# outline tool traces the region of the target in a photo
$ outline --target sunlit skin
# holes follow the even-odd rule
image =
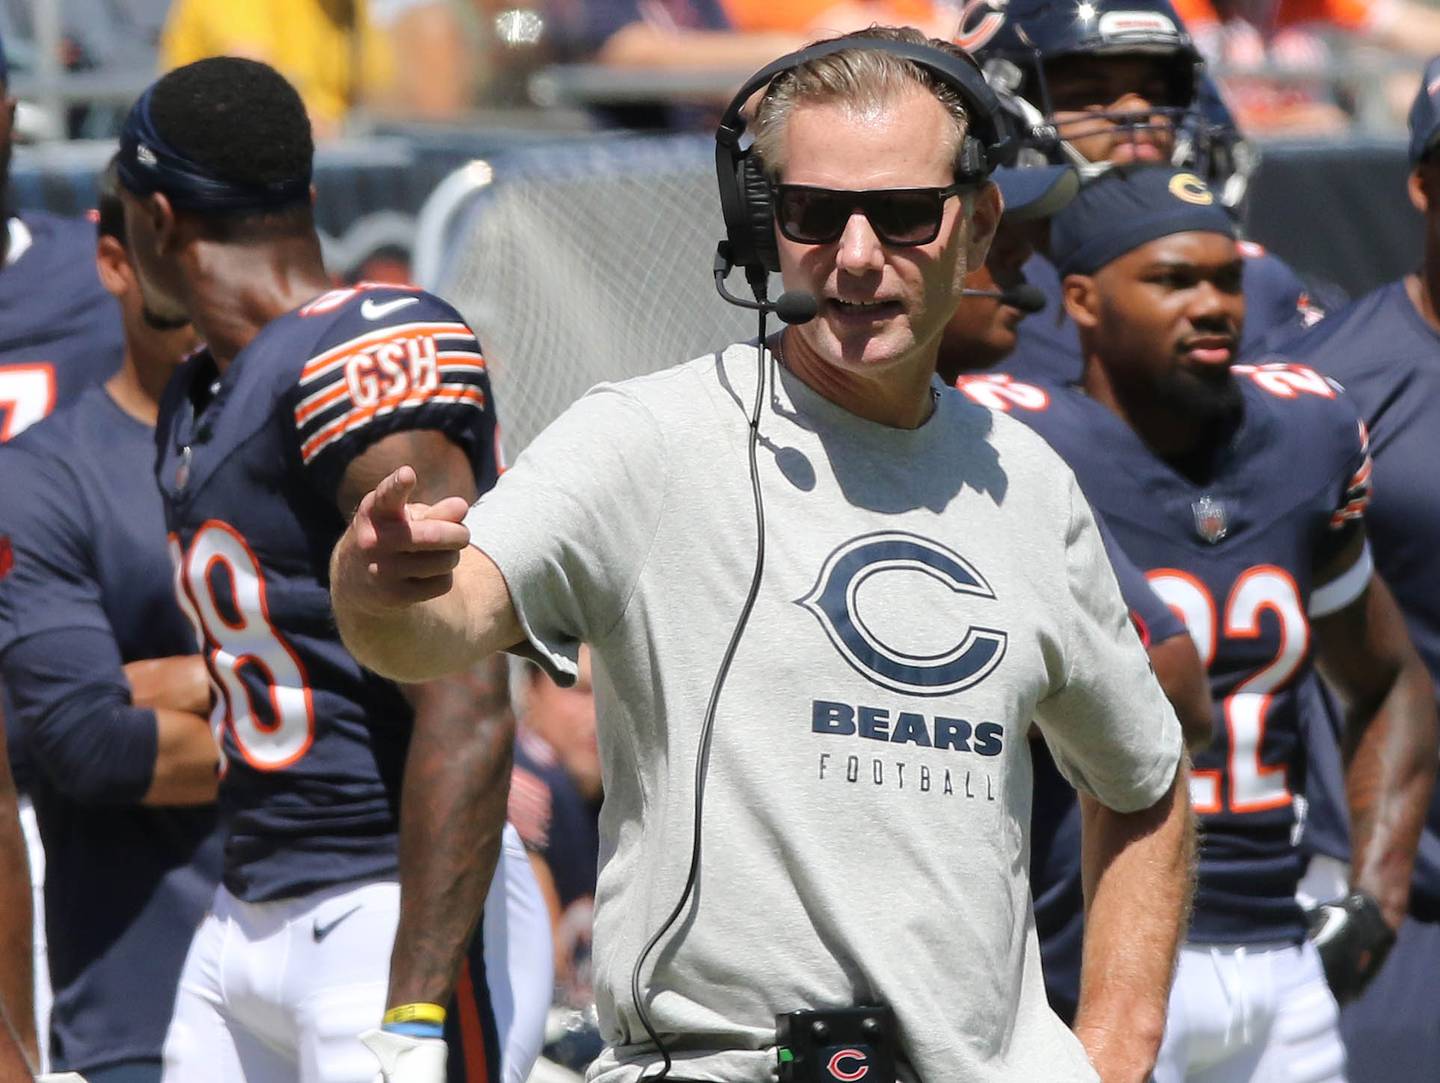
[[[785,288],[811,291],[821,303],[816,320],[786,330],[781,349],[784,364],[816,392],[862,418],[908,429],[923,424],[933,407],[929,392],[942,332],[953,313],[968,270],[981,266],[1001,209],[998,191],[987,183],[973,197],[974,215],[967,221],[959,195],[945,200],[940,234],[928,245],[895,248],[881,243],[863,214],[852,215],[840,239],[828,245],[804,245],[776,234]],[[795,107],[784,132],[783,182],[846,190],[912,187],[943,187],[953,183],[954,130],[948,114],[928,90],[918,86],[884,105],[865,110],[846,103],[806,103]]]
[[[1016,347],[1019,325],[1027,314],[997,298],[963,297],[943,333],[936,369],[947,384],[953,384],[959,374],[987,370],[1005,359]],[[967,277],[966,288],[981,290],[1004,290],[1025,283],[1023,269],[1048,225],[1046,221],[1018,223],[1003,218],[983,265]]]
[[[602,779],[597,737],[596,716],[591,676],[591,662],[589,649],[582,647],[579,658],[579,670],[574,684],[567,688],[559,685],[547,675],[537,670],[527,673],[529,683],[522,722],[554,749],[566,771],[588,800],[598,801],[602,792]]]
[[[1154,108],[1187,104],[1174,101],[1170,68],[1177,61],[1170,57],[1133,55],[1106,57],[1080,56],[1062,57],[1045,65],[1046,80],[1058,134],[1089,162],[1136,163],[1160,163],[1169,161],[1174,145],[1173,125],[1164,114],[1150,112]],[[1145,126],[1128,128],[1112,114],[1125,114],[1131,123]]]
[[[1124,418],[1157,455],[1170,460],[1206,450],[1238,415],[1239,393],[1231,372],[1245,315],[1242,281],[1242,260],[1234,240],[1220,233],[1186,232],[1158,238],[1110,262],[1092,275],[1068,275],[1063,284],[1066,310],[1077,326],[1085,359],[1084,390]]]

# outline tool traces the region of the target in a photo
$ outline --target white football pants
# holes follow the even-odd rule
[[[18,801],[19,820],[27,851],[32,887],[34,1007],[34,1018],[38,1040],[42,1073],[49,1069],[49,1019],[53,1003],[53,997],[48,968],[48,954],[44,899],[45,853],[33,804],[28,796],[20,793]]]
[[[1153,1081],[1160,1083],[1345,1083],[1345,1054],[1338,1027],[1338,1008],[1327,984],[1316,948],[1308,941],[1298,945],[1268,946],[1184,945],[1170,998],[1166,1029]]]
[[[372,1083],[379,1071],[375,1058],[358,1040],[359,1033],[378,1025],[385,1007],[391,949],[399,917],[399,884],[393,880],[339,886],[301,897],[260,903],[243,903],[220,886],[212,909],[195,934],[183,969],[164,1053],[164,1083]],[[486,904],[483,929],[488,999],[498,1037],[502,1065],[471,1068],[471,1076],[497,1083],[523,1083],[540,1051],[553,988],[553,953],[548,912],[517,833],[507,824],[499,863]]]

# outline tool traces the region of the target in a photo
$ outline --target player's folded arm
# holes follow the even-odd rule
[[[153,711],[132,706],[114,640],[106,633],[89,627],[39,632],[11,644],[0,661],[0,670],[20,729],[35,762],[59,792],[82,804],[137,804],[147,795],[155,772],[158,747],[157,721]]]

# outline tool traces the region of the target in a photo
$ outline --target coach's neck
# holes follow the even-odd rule
[[[817,394],[862,419],[900,429],[914,429],[923,425],[933,412],[935,401],[931,388],[938,356],[938,341],[917,347],[902,357],[869,369],[841,365],[824,357],[799,328],[787,328],[782,335],[779,356],[787,369]]]

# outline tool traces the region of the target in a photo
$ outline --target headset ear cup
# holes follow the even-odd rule
[[[775,272],[779,270],[779,255],[776,240],[771,189],[760,161],[752,154],[747,154],[741,165],[741,188],[751,250],[767,271]]]

